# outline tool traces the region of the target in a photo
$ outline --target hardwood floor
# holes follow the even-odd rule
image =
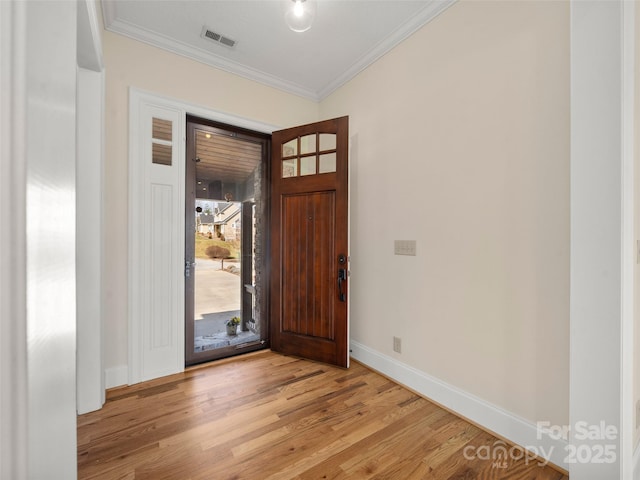
[[[566,476],[533,460],[464,459],[479,446],[494,447],[498,439],[357,363],[345,370],[268,352],[260,352],[137,385],[110,390],[104,409],[78,417],[78,479],[177,479],[181,480],[218,479],[423,479],[427,480],[500,479],[568,480]]]

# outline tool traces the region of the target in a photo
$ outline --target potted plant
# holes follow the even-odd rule
[[[237,335],[237,328],[240,323],[240,318],[236,316],[235,316],[226,322],[226,325],[227,335]]]

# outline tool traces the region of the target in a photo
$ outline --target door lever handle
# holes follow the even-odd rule
[[[347,276],[347,270],[342,268],[338,269],[338,281],[339,299],[342,303],[346,301],[346,296],[343,290],[343,282],[346,282]]]
[[[185,277],[188,278],[190,277],[192,268],[195,268],[195,262],[191,262],[188,260],[186,260],[185,263]]]

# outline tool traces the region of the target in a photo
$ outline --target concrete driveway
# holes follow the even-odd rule
[[[241,287],[240,276],[221,270],[220,269],[220,261],[196,259],[195,276],[195,320],[200,320],[207,317],[207,315],[223,312],[240,311]],[[232,264],[227,261],[225,264]]]
[[[260,340],[259,334],[249,330],[239,331],[237,335],[228,336],[226,332],[226,322],[234,316],[240,316],[241,302],[241,280],[240,275],[230,273],[221,269],[221,262],[217,260],[196,259],[195,275],[194,342],[194,352],[201,352]],[[239,262],[225,261],[225,267],[233,265],[240,267]]]

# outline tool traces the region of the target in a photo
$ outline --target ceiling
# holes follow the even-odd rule
[[[207,190],[209,181],[219,180],[224,183],[241,184],[251,175],[262,160],[262,144],[252,142],[221,134],[211,133],[205,130],[195,129],[195,135],[197,164],[196,165],[196,175],[198,183],[198,195],[207,197],[201,192]]]
[[[105,28],[218,68],[315,101],[320,101],[451,5],[456,0],[305,0],[317,2],[317,12],[311,29],[303,33],[290,31],[284,21],[284,9],[292,0],[102,0]],[[202,36],[204,27],[236,41],[233,49]]]

